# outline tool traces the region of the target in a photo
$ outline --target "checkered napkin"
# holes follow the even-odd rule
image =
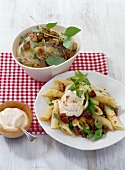
[[[11,100],[20,101],[24,102],[30,106],[33,112],[33,119],[32,124],[29,130],[32,134],[45,134],[45,132],[39,124],[36,118],[34,110],[34,102],[38,93],[41,88],[45,83],[42,83],[34,80],[26,74],[24,70],[13,60],[12,55],[11,53],[0,53],[0,103]],[[107,62],[105,54],[101,53],[79,53],[69,70],[94,70],[103,74],[106,75],[108,74]]]

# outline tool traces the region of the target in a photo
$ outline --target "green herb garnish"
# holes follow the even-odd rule
[[[102,129],[99,129],[95,131],[94,138],[95,141],[101,139],[102,137]]]
[[[73,86],[70,86],[69,90],[73,91],[77,89],[76,88],[75,85],[71,85]]]
[[[83,93],[83,91],[81,90],[76,89],[76,93],[79,98],[81,98],[81,96]]]
[[[58,65],[66,61],[65,59],[58,56],[51,56],[46,59],[46,63],[51,66],[52,65]]]
[[[35,53],[33,59],[38,59],[37,53],[36,55]]]
[[[46,24],[46,27],[50,29],[51,28],[55,27],[57,24],[57,22],[53,23],[50,23]]]
[[[98,127],[98,129],[102,128],[102,123],[101,119],[99,120],[100,119],[95,119],[94,123],[97,129]]]
[[[89,127],[87,126],[83,126],[82,128],[85,133],[90,134],[92,133]]]
[[[110,109],[114,111],[115,108],[112,106],[108,104],[107,105]]]
[[[71,37],[75,35],[82,30],[80,30],[80,29],[72,26],[70,27],[68,27],[65,32],[64,35],[68,37]]]
[[[51,102],[50,104],[49,102],[49,106],[51,106],[55,104]]]
[[[72,50],[72,44],[70,40],[66,41],[64,41],[63,44],[64,47],[70,50]]]
[[[94,104],[90,98],[89,102],[88,109],[91,114],[94,114],[95,112]]]
[[[59,119],[59,115],[55,113],[54,114],[54,118]]]
[[[45,45],[45,40],[46,39],[42,38],[42,45]]]
[[[75,71],[75,76],[68,78],[68,80],[72,80],[74,83],[74,80],[77,80],[77,82],[83,82],[88,85],[91,85],[87,77],[88,74],[85,74],[85,75],[78,70]]]
[[[73,128],[72,122],[67,123],[69,124],[69,127],[71,131]]]

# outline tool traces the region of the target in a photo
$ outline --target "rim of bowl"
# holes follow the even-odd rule
[[[42,25],[40,26],[44,26],[47,24],[35,24],[37,25],[33,25],[24,29],[20,32],[19,31],[18,35],[16,35],[13,41],[11,50],[12,52],[12,56],[15,61],[22,67],[27,68],[33,70],[41,70],[42,69],[43,70],[51,68],[55,68],[61,66],[74,58],[75,58],[78,53],[79,53],[81,45],[80,39],[78,35],[72,36],[75,37],[77,38],[79,42],[79,46],[76,53],[69,59],[62,63],[58,65],[54,65],[46,67],[40,68],[29,67],[22,64],[17,60],[15,56],[13,51],[14,47],[14,44],[16,40],[19,35],[24,34],[22,33],[28,29],[30,29],[37,26]],[[63,27],[61,28],[66,29],[66,27],[60,25],[56,25],[54,28],[59,27]]]

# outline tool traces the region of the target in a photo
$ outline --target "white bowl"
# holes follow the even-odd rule
[[[76,54],[72,57],[63,63],[56,66],[55,65],[43,68],[38,68],[28,67],[24,65],[22,65],[17,59],[16,57],[17,53],[16,55],[17,48],[19,44],[20,40],[20,36],[25,36],[27,32],[28,33],[31,32],[33,27],[35,27],[39,25],[35,25],[30,27],[26,29],[25,29],[20,33],[17,35],[12,45],[12,55],[17,64],[19,64],[25,71],[29,76],[38,81],[45,82],[46,82],[56,75],[64,72],[68,70],[75,59],[77,55],[80,50],[80,40],[78,36],[77,35],[73,36],[74,43],[75,42],[76,42],[78,47],[77,50]],[[51,29],[58,32],[65,32],[66,28],[61,26],[58,26],[58,25]],[[43,27],[45,27],[45,24],[39,24]]]

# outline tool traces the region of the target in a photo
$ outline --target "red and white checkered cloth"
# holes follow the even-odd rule
[[[11,100],[20,101],[24,102],[30,106],[33,112],[33,119],[32,124],[29,130],[32,134],[45,134],[44,130],[42,128],[39,124],[36,118],[34,110],[34,102],[38,93],[41,88],[45,83],[42,83],[34,80],[26,74],[24,70],[13,60],[12,55],[11,53],[0,53],[0,103]],[[69,70],[94,70],[103,74],[106,75],[108,74],[107,61],[105,54],[101,53],[79,53]]]

